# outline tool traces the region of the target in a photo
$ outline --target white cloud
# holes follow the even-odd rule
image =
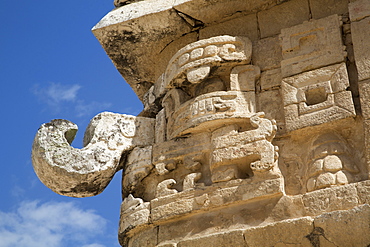
[[[80,85],[76,84],[69,85],[65,85],[60,83],[55,83],[51,82],[48,86],[44,88],[40,88],[40,85],[36,85],[33,90],[34,94],[40,97],[42,101],[44,101],[49,104],[54,105],[64,101],[67,102],[72,102],[76,100],[77,94],[81,87]]]
[[[38,84],[33,87],[32,92],[37,96],[40,101],[46,105],[48,109],[55,114],[62,112],[68,112],[78,117],[82,117],[89,116],[101,111],[107,110],[107,108],[111,107],[112,103],[96,102],[97,101],[87,102],[86,100],[78,98],[78,93],[82,87],[77,84],[73,84],[69,85],[58,83],[49,83],[46,87],[42,87]]]
[[[103,103],[94,101],[90,103],[86,103],[80,99],[75,106],[76,116],[79,117],[88,116],[92,114],[97,113],[102,111],[107,110],[107,108],[111,107],[112,104],[108,103]]]
[[[57,202],[50,202],[41,204],[35,201],[22,203],[15,212],[4,212],[0,211],[0,247],[9,247],[13,246],[22,247],[51,247],[74,246],[97,247],[106,247],[97,243],[91,243],[98,236],[104,234],[106,227],[107,221],[92,210],[84,210],[80,208],[73,203]]]

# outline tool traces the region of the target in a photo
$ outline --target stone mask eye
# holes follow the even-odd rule
[[[200,95],[209,93],[214,92],[221,91],[225,91],[227,90],[224,82],[219,78],[211,78],[209,79],[208,79],[198,85],[197,86],[195,92],[195,96],[199,96]]]

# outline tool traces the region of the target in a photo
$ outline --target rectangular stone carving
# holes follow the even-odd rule
[[[337,14],[318,20],[312,20],[299,25],[281,30],[282,53],[283,59],[281,63],[282,75],[286,77],[310,70],[336,63],[343,62],[346,56],[342,42],[341,31],[341,23]]]
[[[287,130],[290,131],[309,126],[316,125],[335,120],[355,116],[355,112],[351,92],[346,90],[349,85],[347,70],[345,64],[341,63],[297,75],[283,79],[282,86],[282,92],[286,125]]]
[[[153,222],[170,219],[177,216],[202,210],[208,210],[222,206],[245,202],[249,202],[251,200],[259,200],[268,197],[278,197],[282,196],[282,180],[279,178],[276,179],[268,180],[253,183],[251,179],[237,180],[228,183],[228,186],[224,186],[218,185],[205,187],[204,190],[191,190],[162,197],[151,200],[151,218]]]

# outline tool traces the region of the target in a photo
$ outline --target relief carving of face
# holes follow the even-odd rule
[[[261,173],[279,173],[275,165],[277,158],[277,148],[270,144],[276,133],[276,123],[265,118],[263,113],[256,112],[255,85],[260,75],[259,67],[250,64],[252,51],[252,43],[248,38],[242,37],[220,36],[192,43],[179,50],[170,61],[160,83],[167,89],[162,101],[162,110],[156,115],[156,139],[153,149],[153,163],[156,176],[151,175],[144,179],[142,190],[144,194],[148,199],[194,188],[195,184],[206,185],[237,179],[244,179],[253,177]],[[124,188],[130,185],[124,181]],[[156,191],[148,189],[156,187]],[[127,194],[133,191],[128,189]]]

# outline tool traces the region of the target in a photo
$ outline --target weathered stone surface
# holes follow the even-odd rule
[[[255,13],[250,15],[244,16],[226,21],[215,25],[208,26],[199,30],[199,38],[202,39],[208,38],[220,35],[241,36],[239,35],[245,36],[249,38],[253,41],[258,39],[258,31],[257,18]]]
[[[342,63],[307,72],[291,77],[283,79],[282,90],[286,124],[287,130],[290,131],[305,127],[348,117],[355,116],[355,112],[351,92],[345,90],[349,86],[349,82],[345,64]]]
[[[120,237],[119,239],[122,246],[135,247],[140,247],[145,246],[150,247],[154,247],[157,245],[158,233],[158,227],[151,227],[151,228],[143,230],[143,231],[137,233],[129,239]]]
[[[185,216],[193,212],[205,211],[225,205],[230,205],[248,201],[251,200],[260,200],[266,197],[280,197],[282,194],[282,183],[281,179],[273,179],[260,182],[237,180],[231,181],[229,186],[210,186],[206,187],[201,191],[197,190],[185,191],[157,198],[151,201],[151,218],[153,222],[167,220],[181,216]]]
[[[360,203],[363,204],[369,204],[370,206],[370,180],[365,180],[367,181],[360,182],[356,184],[357,193],[359,198]]]
[[[307,0],[293,0],[281,4],[264,11],[258,12],[258,18],[259,26],[261,34],[261,38],[263,38],[279,34],[281,29],[290,27],[294,25],[300,24],[305,21],[309,21],[309,6]]]
[[[131,194],[125,198],[121,205],[120,221],[119,230],[119,235],[123,237],[128,231],[135,227],[140,225],[149,224],[150,210],[150,203],[146,202],[144,203],[142,199],[138,198],[134,198]]]
[[[124,195],[127,195],[135,190],[136,185],[141,182],[142,179],[146,177],[150,173],[153,168],[152,161],[152,146],[142,147],[136,147],[131,151],[127,157],[125,168],[124,175],[122,182],[122,190]]]
[[[370,94],[370,80],[367,80],[359,83],[359,88],[360,100],[361,104],[362,116],[366,119],[370,119],[370,106],[369,102]]]
[[[123,151],[127,151],[138,145],[147,145],[154,142],[153,134],[154,122],[150,119],[105,112],[98,115],[92,119],[86,131],[84,141],[85,147],[82,149],[77,149],[70,146],[74,138],[77,129],[76,125],[66,120],[53,120],[51,123],[43,124],[40,128],[34,140],[32,152],[33,165],[36,173],[42,182],[55,192],[64,195],[79,197],[92,196],[100,193],[108,184],[117,170]]]
[[[282,29],[280,37],[282,41],[282,53],[283,59],[281,63],[282,75],[286,77],[306,71],[337,63],[343,62],[346,56],[342,42],[341,31],[341,24],[338,15],[333,15],[331,16],[317,20],[312,20],[299,25],[288,28]]]
[[[329,212],[337,210],[344,210],[352,208],[358,205],[359,199],[357,195],[356,187],[353,183],[348,185],[328,188],[311,192],[303,195],[302,199],[303,201],[305,211],[305,215],[313,216],[323,214],[321,213]]]
[[[183,247],[204,246],[212,246],[217,247],[230,246],[241,247],[245,246],[245,243],[242,231],[230,231],[232,232],[227,232],[218,234],[214,234],[206,236],[196,237],[198,238],[182,241],[177,244],[177,247]]]
[[[323,18],[330,15],[337,14],[339,15],[344,14],[348,12],[348,0],[310,0],[309,2],[312,15],[312,18],[317,19]]]
[[[357,1],[353,1],[348,4],[350,18],[352,22],[358,21],[366,17],[370,16],[370,5],[369,1],[365,0],[355,0]]]
[[[334,246],[367,246],[370,242],[370,224],[370,205],[362,205],[346,211],[337,211],[329,213],[324,214],[315,218],[314,221],[314,225],[316,229],[321,229],[322,231],[321,236]],[[322,246],[321,241],[320,242],[320,246]]]
[[[281,69],[271,69],[273,70],[269,70],[262,72],[260,80],[260,86],[262,91],[264,91],[274,89],[279,89],[281,86],[282,80]],[[267,113],[268,113],[268,111],[264,111]]]
[[[358,74],[359,81],[365,80],[370,78],[370,52],[368,48],[370,45],[370,33],[363,30],[368,30],[370,27],[370,17],[366,18],[355,22],[351,22],[351,29],[353,45],[354,53]]]
[[[244,231],[244,235],[246,243],[246,246],[252,247],[267,246],[274,246],[278,247],[289,246],[305,246],[309,247],[312,246],[306,236],[310,234],[314,228],[313,223],[313,219],[309,217],[302,218],[282,221],[275,223],[273,223],[263,227],[253,227],[248,229]]]
[[[252,59],[254,64],[260,67],[261,70],[268,70],[273,69],[280,68],[280,63],[282,59],[282,52],[279,37],[277,36],[273,36],[275,37],[270,37],[258,40],[253,43],[253,48]]]
[[[252,43],[247,37],[235,37],[224,35],[201,40],[190,44],[179,50],[171,59],[165,73],[165,79],[168,87],[175,87],[181,86],[186,77],[190,83],[196,84],[199,83],[204,79],[209,76],[211,67],[218,66],[222,63],[231,63],[231,65],[240,64],[246,64],[250,62],[252,50]]]

